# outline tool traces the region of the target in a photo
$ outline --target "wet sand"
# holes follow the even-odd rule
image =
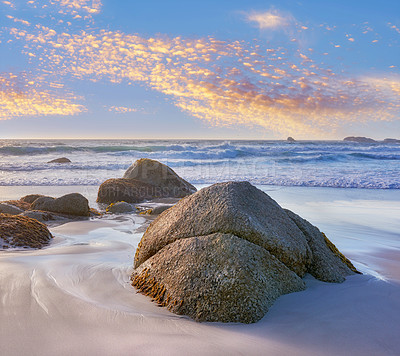
[[[398,328],[400,322],[400,192],[315,188],[285,188],[263,187],[281,205],[298,213],[319,227],[354,263],[365,275],[350,276],[343,284],[330,284],[317,281],[310,276],[306,276],[307,290],[280,297],[264,318],[256,324],[197,323],[186,317],[174,315],[152,303],[150,299],[139,294],[130,286],[129,279],[136,247],[149,220],[145,217],[136,215],[114,216],[89,221],[71,222],[51,229],[55,237],[51,247],[38,251],[0,251],[0,355],[13,355],[195,355],[397,355],[400,351]],[[4,197],[4,188],[8,188],[7,199],[20,198],[23,188],[0,187],[0,198]],[[55,188],[47,194],[59,195],[79,189]],[[80,192],[90,191],[82,186]],[[88,200],[94,202],[93,193]]]

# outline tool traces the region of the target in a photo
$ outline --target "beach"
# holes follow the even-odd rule
[[[152,356],[400,356],[400,348],[400,1],[215,1],[5,0],[0,1],[0,232],[0,356]]]
[[[400,277],[399,273],[400,253],[400,190],[322,188],[265,186],[258,186],[278,202],[282,207],[290,209],[320,228],[364,275],[352,275],[342,284],[324,283],[306,275],[307,290],[280,297],[261,321],[251,324],[198,323],[187,317],[175,315],[151,302],[150,298],[137,293],[129,281],[135,250],[146,227],[153,218],[137,214],[109,215],[84,221],[75,221],[51,228],[54,240],[49,247],[35,251],[4,251],[0,253],[1,305],[0,353],[6,355],[55,355],[79,354],[86,355],[182,355],[186,354],[201,355],[260,355],[264,354],[283,355],[397,355],[400,349],[398,326],[400,322]],[[32,192],[58,196],[70,192],[80,192],[88,198],[92,207],[96,207],[96,186],[24,187],[0,187],[0,196],[4,199],[15,199]],[[199,189],[207,185],[195,185]]]

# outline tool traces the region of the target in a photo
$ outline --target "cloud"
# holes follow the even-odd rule
[[[119,114],[124,114],[128,113],[135,112],[138,110],[136,108],[120,106],[105,106],[109,112],[113,112]]]
[[[51,88],[62,88],[63,84],[49,83],[48,88],[43,88],[43,83],[37,81],[24,73],[15,74],[11,73],[0,73],[0,120],[4,120],[25,117],[39,117],[51,115],[61,116],[74,115],[86,111],[83,106],[74,102],[77,98],[70,94],[66,93],[62,95]]]
[[[170,37],[163,35],[149,37],[108,30],[83,30],[73,32],[60,26],[55,29],[37,24],[27,27],[9,29],[9,33],[14,39],[22,41],[25,53],[29,58],[31,65],[40,69],[40,75],[50,83],[60,80],[71,81],[105,81],[145,86],[164,95],[166,99],[186,113],[212,126],[242,125],[248,127],[258,127],[281,134],[311,136],[332,134],[343,124],[351,122],[363,122],[394,119],[399,112],[398,81],[386,78],[383,83],[376,78],[354,78],[335,73],[328,67],[314,61],[312,51],[301,51],[295,46],[283,48],[260,41],[222,41],[213,37],[197,38]],[[293,17],[281,15],[271,10],[272,19],[264,16],[266,23],[277,28],[294,24],[298,27]],[[75,103],[74,95],[57,97],[63,112],[77,113],[85,109]],[[107,108],[113,112],[120,113],[132,112],[136,109],[122,106]],[[29,90],[31,99],[36,102],[38,95]]]
[[[376,81],[343,77],[315,63],[309,55],[305,55],[298,50],[289,51],[278,47],[272,48],[261,43],[250,43],[243,41],[224,42],[211,37],[196,39],[177,37],[170,38],[166,36],[146,37],[105,30],[87,32],[83,31],[77,34],[55,33],[51,28],[37,26],[37,33],[30,33],[29,29],[14,31],[15,35],[23,40],[28,52],[35,54],[48,75],[94,81],[107,80],[114,83],[142,84],[165,95],[175,105],[185,112],[211,125],[222,126],[234,125],[257,126],[280,134],[315,135],[331,132],[347,122],[363,122],[393,118],[399,111],[398,95],[395,90],[388,90],[388,86]]]
[[[290,15],[284,15],[276,10],[271,10],[264,12],[252,12],[246,15],[248,21],[256,23],[260,30],[276,30],[288,27],[290,25],[294,22],[294,18]]]

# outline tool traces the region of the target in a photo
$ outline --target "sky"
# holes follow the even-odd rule
[[[241,0],[220,1],[56,0],[0,0],[0,138],[35,138],[230,139],[285,139],[288,135],[300,139],[341,139],[346,136],[365,136],[381,139],[389,137],[400,138],[400,1],[336,0],[271,1]]]

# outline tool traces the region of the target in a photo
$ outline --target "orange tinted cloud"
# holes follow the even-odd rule
[[[262,42],[249,43],[244,41],[221,41],[212,37],[195,39],[163,36],[152,38],[112,31],[82,31],[78,33],[58,32],[48,27],[37,25],[34,29],[10,29],[10,34],[23,41],[26,52],[43,70],[43,76],[93,81],[106,80],[116,83],[142,84],[165,95],[180,109],[212,125],[236,125],[257,126],[283,134],[309,135],[331,132],[346,122],[390,119],[399,112],[399,104],[397,92],[376,81],[343,77],[313,61],[311,50],[306,55],[298,50],[266,47]],[[113,112],[129,112],[127,108],[112,108]]]
[[[17,75],[10,73],[0,73],[0,120],[4,120],[22,117],[38,117],[50,115],[75,115],[85,110],[84,107],[74,102],[75,97],[69,94],[62,96],[58,95],[53,91],[49,89],[44,89],[33,79],[24,74]]]
[[[270,10],[265,12],[252,12],[246,16],[248,21],[256,23],[259,28],[263,30],[267,29],[274,30],[282,28],[289,26],[293,19],[291,16],[282,14],[276,10]]]

